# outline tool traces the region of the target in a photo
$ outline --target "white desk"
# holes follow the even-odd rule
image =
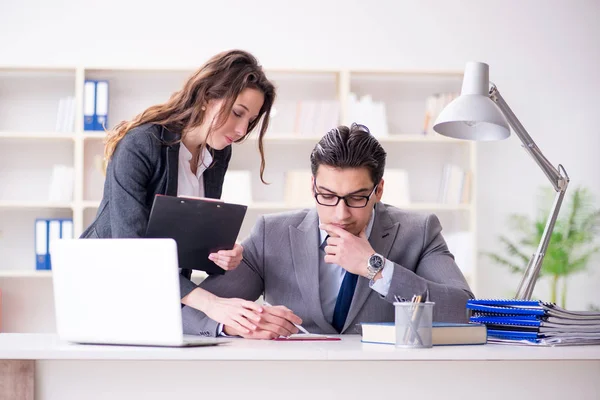
[[[60,342],[54,334],[0,334],[0,363],[3,367],[3,379],[27,385],[27,376],[31,377],[35,364],[35,399],[53,399],[225,399],[233,397],[241,399],[383,399],[412,397],[427,398],[543,398],[600,399],[600,346],[543,348],[493,345],[441,347],[407,350],[388,345],[362,344],[358,336],[346,336],[339,342],[295,342],[235,340],[227,344],[206,348],[165,348],[77,345]],[[2,392],[3,386],[0,381],[0,398],[4,398]]]

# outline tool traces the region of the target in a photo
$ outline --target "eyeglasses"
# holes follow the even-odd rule
[[[354,195],[339,196],[334,194],[329,194],[321,193],[317,192],[316,181],[314,187],[314,196],[318,204],[331,207],[339,205],[339,201],[343,199],[346,205],[351,208],[362,208],[366,207],[371,197],[376,190],[379,184],[376,185],[368,196]]]

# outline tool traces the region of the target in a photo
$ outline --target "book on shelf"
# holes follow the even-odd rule
[[[102,131],[108,128],[109,87],[108,81],[104,80],[88,80],[90,79],[84,81],[84,97],[83,101],[84,123],[84,131]]]
[[[374,137],[385,137],[389,135],[387,120],[386,104],[382,101],[374,101],[371,95],[369,94],[364,95],[359,98],[355,93],[350,93],[347,101],[348,112],[347,119],[350,123],[355,122],[367,126]]]
[[[59,101],[55,128],[55,132],[70,133],[74,132],[75,124],[74,122],[75,118],[75,96],[67,96],[59,99]]]
[[[312,174],[310,170],[291,170],[286,172],[285,177],[284,200],[286,205],[296,207],[308,207],[314,205],[314,200],[313,193],[311,189],[311,182]]]
[[[315,136],[320,137],[339,125],[340,113],[340,106],[339,101],[333,100],[321,100],[315,101],[309,100],[297,101],[294,129],[295,135],[309,136],[313,137]]]
[[[489,299],[472,299],[467,302],[467,309],[471,311],[470,321],[485,324],[488,328],[488,341],[496,343],[516,343],[553,346],[562,345],[573,345],[600,344],[600,312],[586,311],[573,311],[562,308],[553,303],[544,302],[537,300]]]
[[[433,126],[437,118],[442,110],[452,101],[458,96],[458,93],[436,93],[426,98],[425,104],[425,112],[423,128],[422,134],[427,135],[431,135],[436,133],[433,130]]]
[[[432,327],[432,342],[434,346],[449,345],[472,345],[485,344],[487,336],[485,324],[476,323],[453,323],[433,322]],[[382,322],[380,323],[362,323],[362,342],[366,343],[387,344],[395,344],[396,338],[395,322]]]
[[[465,204],[469,202],[472,183],[472,175],[471,171],[466,171],[462,168],[456,165],[450,163],[446,163],[443,168],[438,195],[438,202],[444,204]]]
[[[385,189],[382,200],[386,203],[399,207],[405,206],[411,204],[410,195],[409,180],[407,171],[402,169],[394,169],[390,168],[385,170],[384,175],[385,185]]]
[[[35,221],[34,230],[35,264],[36,270],[52,270],[51,255],[51,249],[54,242],[63,239],[73,239],[73,220],[64,218],[53,218],[47,219],[38,217]]]

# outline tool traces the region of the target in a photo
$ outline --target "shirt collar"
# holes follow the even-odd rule
[[[206,146],[205,146],[203,151],[203,155],[201,159],[203,160],[202,164],[198,166],[198,171],[199,175],[203,173],[211,164],[213,160],[213,158],[210,152]],[[192,154],[186,146],[181,141],[180,150],[180,156],[185,162],[189,163],[192,158]]]
[[[376,211],[376,207],[374,207],[369,221],[367,225],[366,231],[365,231],[367,238],[369,238],[371,233],[374,222],[374,219]],[[320,245],[321,247],[329,234],[325,231],[325,230],[319,229],[320,233]],[[319,226],[321,223],[320,218],[319,220]]]

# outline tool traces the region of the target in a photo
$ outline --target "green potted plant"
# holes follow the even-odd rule
[[[600,246],[596,245],[596,236],[600,230],[600,209],[594,208],[595,204],[594,198],[587,189],[579,187],[572,191],[556,222],[542,266],[539,278],[545,277],[550,278],[551,302],[557,303],[559,286],[561,287],[560,300],[560,306],[565,307],[567,292],[567,283],[569,276],[587,269],[589,260],[592,255],[600,251]],[[509,228],[515,234],[508,237],[503,235],[498,238],[503,245],[505,254],[487,252],[483,254],[496,263],[509,268],[511,271],[522,275],[532,255],[536,251],[544,229],[554,193],[549,190],[542,190],[541,205],[535,221],[525,215],[515,214],[509,216]]]

